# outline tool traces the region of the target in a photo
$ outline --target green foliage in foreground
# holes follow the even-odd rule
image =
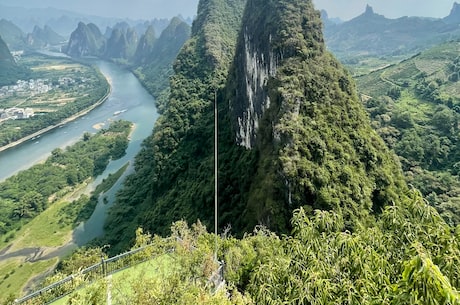
[[[110,160],[122,157],[128,144],[128,136],[131,129],[131,123],[119,120],[111,124],[107,129],[103,129],[94,135],[86,133],[81,141],[63,150],[59,148],[53,150],[51,155],[44,163],[38,164],[9,178],[0,184],[0,234],[7,239],[13,236],[7,232],[12,232],[44,210],[57,199],[54,195],[60,191],[78,184],[91,177],[96,176],[103,172]]]
[[[446,224],[433,207],[428,206],[417,191],[410,191],[405,200],[386,207],[377,219],[366,224],[356,221],[354,233],[346,230],[343,215],[337,212],[316,210],[311,216],[302,208],[295,210],[292,219],[293,232],[291,236],[280,236],[260,226],[241,239],[225,236],[218,237],[219,251],[217,256],[225,262],[225,287],[214,295],[206,280],[215,266],[213,259],[214,235],[206,232],[202,225],[196,224],[190,228],[182,221],[173,224],[170,238],[151,237],[137,233],[138,246],[151,241],[159,252],[174,246],[174,261],[169,263],[169,269],[159,277],[145,277],[114,284],[114,294],[124,289],[124,301],[128,304],[304,304],[312,305],[341,304],[359,305],[378,304],[460,305],[460,227],[454,229]],[[78,295],[79,304],[103,304],[105,300],[106,283],[99,283],[100,289],[85,289]],[[92,297],[99,297],[103,301],[91,303]]]

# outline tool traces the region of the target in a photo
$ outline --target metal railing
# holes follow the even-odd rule
[[[154,245],[148,245],[116,256],[108,259],[102,258],[100,262],[84,269],[61,280],[23,297],[15,300],[13,304],[16,305],[26,305],[49,304],[69,294],[84,285],[105,277],[105,276],[146,261],[153,257],[146,250]]]
[[[218,261],[219,266],[217,270],[209,277],[207,284],[208,288],[210,286],[212,294],[213,293],[215,293],[223,286],[225,282],[224,277],[224,264],[222,261]]]
[[[97,280],[104,278],[109,275],[132,266],[146,261],[155,257],[149,249],[155,245],[153,243],[107,259],[101,258],[101,262],[88,267],[75,274],[70,275],[63,279],[14,301],[13,305],[43,305],[50,304],[61,298],[86,285]],[[218,267],[207,280],[206,286],[210,288],[213,294],[217,291],[224,285],[224,262],[218,261]],[[170,253],[174,251],[173,247],[163,253]],[[178,237],[178,242],[183,242]]]

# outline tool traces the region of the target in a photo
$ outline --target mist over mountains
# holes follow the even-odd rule
[[[402,17],[395,19],[390,19],[375,12],[371,6],[367,6],[364,13],[346,22],[339,23],[335,20],[328,19],[327,13],[323,12],[322,16],[324,21],[324,33],[326,42],[329,49],[342,59],[349,57],[364,55],[380,56],[383,55],[397,55],[418,52],[436,44],[449,40],[460,38],[460,5],[455,2],[450,14],[444,18],[406,17]]]
[[[13,23],[20,28],[23,32],[28,33],[32,32],[35,26],[43,27],[48,26],[60,35],[68,38],[78,25],[79,22],[92,23],[96,24],[101,29],[105,29],[121,22],[125,22],[132,26],[136,27],[138,24],[142,24],[146,22],[151,23],[159,34],[169,23],[169,18],[158,18],[152,17],[152,20],[131,19],[127,18],[101,17],[102,16],[84,14],[71,11],[53,8],[36,8],[30,9],[19,7],[11,7],[0,4],[0,19],[5,19]],[[187,23],[191,24],[191,17],[183,18]]]

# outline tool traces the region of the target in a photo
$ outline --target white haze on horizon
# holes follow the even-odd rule
[[[195,16],[199,0],[131,0],[127,1],[113,0],[78,0],[74,1],[62,0],[0,0],[0,5],[31,8],[43,8],[50,7],[69,10],[75,12],[104,17],[112,17],[137,19],[170,18],[179,14],[186,18]],[[397,18],[403,16],[417,16],[441,18],[449,14],[455,0],[345,0],[313,0],[317,9],[325,9],[331,18],[339,18],[345,21],[353,18],[364,12],[367,4],[373,7],[375,12],[389,18]]]

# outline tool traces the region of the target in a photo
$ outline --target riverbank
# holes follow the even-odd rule
[[[95,103],[89,107],[65,119],[59,123],[54,125],[49,126],[45,128],[31,134],[18,140],[1,147],[0,148],[0,152],[1,152],[19,145],[27,141],[40,136],[50,131],[60,127],[81,117],[87,114],[96,108],[101,105],[107,100],[110,95],[112,91],[112,86],[109,79],[106,77],[109,86],[106,94]]]

